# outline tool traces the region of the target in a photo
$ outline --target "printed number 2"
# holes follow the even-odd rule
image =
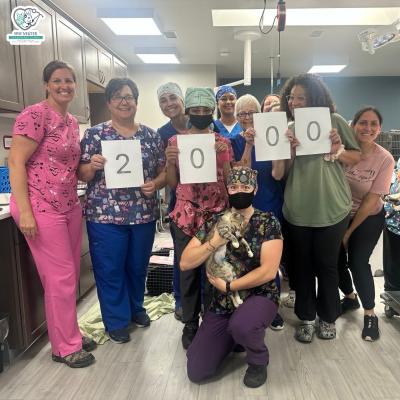
[[[199,169],[203,167],[204,163],[204,154],[202,150],[198,148],[196,148],[191,151],[190,158],[192,164],[194,168]],[[195,164],[194,155],[196,151],[200,153],[200,159],[201,159],[199,164],[197,165]]]
[[[122,170],[125,168],[129,161],[129,159],[128,155],[124,154],[118,154],[116,157],[117,162],[121,157],[125,158],[124,164],[117,170],[117,174],[130,173],[132,172],[127,170]]]

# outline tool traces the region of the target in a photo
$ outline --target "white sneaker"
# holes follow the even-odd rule
[[[294,290],[290,290],[288,295],[284,298],[282,302],[284,306],[288,307],[289,308],[294,308],[295,304],[295,299],[296,297],[295,292]]]

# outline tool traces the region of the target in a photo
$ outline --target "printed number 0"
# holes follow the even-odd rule
[[[308,124],[307,129],[307,137],[308,137],[310,141],[316,141],[320,138],[321,132],[321,128],[317,121],[312,121]],[[317,133],[315,137],[313,138],[311,135],[311,127],[314,123],[315,124],[317,128]]]
[[[203,167],[204,163],[204,154],[202,150],[198,148],[196,148],[191,151],[190,158],[192,164],[194,168],[199,169]],[[197,150],[200,154],[201,160],[199,165],[196,165],[194,161],[194,154]]]
[[[279,134],[278,129],[274,126],[270,126],[266,131],[266,139],[269,146],[275,146],[278,144],[279,140]],[[272,129],[275,133],[275,141],[273,142],[270,141],[270,132]]]
[[[117,170],[117,174],[130,173],[131,173],[131,171],[125,170],[123,170],[126,165],[128,164],[129,160],[129,159],[128,155],[124,154],[118,154],[116,157],[117,162],[121,157],[124,157],[125,159],[125,161],[123,165]]]

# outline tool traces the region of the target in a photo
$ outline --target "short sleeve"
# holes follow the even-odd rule
[[[45,131],[45,122],[46,120],[45,115],[46,111],[39,103],[32,106],[28,107],[20,113],[17,117],[14,125],[13,134],[28,137],[38,143],[41,143],[44,137]]]
[[[274,215],[273,213],[266,213],[269,217],[267,221],[266,222],[266,227],[264,233],[263,242],[272,240],[283,239],[280,224],[278,220]]]
[[[81,156],[80,163],[90,163],[91,157],[95,154],[101,154],[101,139],[97,129],[93,128],[88,128],[85,132],[82,139],[80,144],[81,152]]]
[[[389,193],[395,162],[391,154],[387,154],[375,178],[369,191],[371,193],[377,194],[384,195]]]
[[[349,126],[347,122],[343,117],[338,114],[332,114],[332,127],[337,129],[346,150],[360,150],[358,143],[357,143],[353,129]]]
[[[216,214],[211,219],[207,221],[203,224],[195,235],[195,236],[202,244],[205,243],[209,233],[218,220],[220,216],[220,214]]]

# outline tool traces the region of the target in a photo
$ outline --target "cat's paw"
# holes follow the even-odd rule
[[[254,253],[250,250],[249,249],[248,254],[249,258],[252,258],[254,255]]]
[[[239,249],[239,243],[237,242],[232,242],[232,246],[237,249],[238,247]]]

